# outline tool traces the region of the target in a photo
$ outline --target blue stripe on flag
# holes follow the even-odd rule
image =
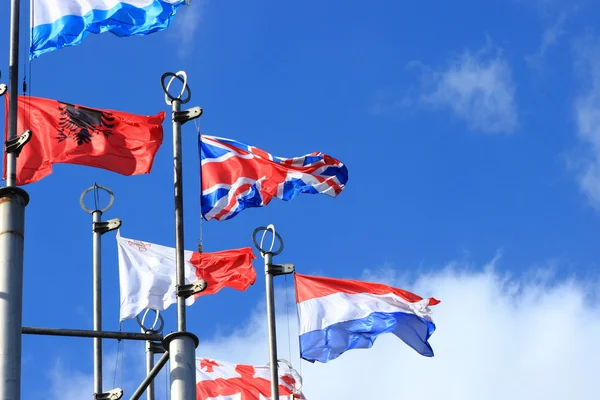
[[[91,33],[97,34],[105,32],[110,32],[120,37],[145,35],[166,29],[175,15],[177,7],[184,4],[184,0],[174,4],[156,0],[151,5],[142,8],[126,3],[120,3],[116,6],[108,10],[92,10],[84,16],[69,15],[61,18],[50,24],[39,25],[32,28],[32,41],[30,51],[30,60],[38,57],[42,54],[62,48],[81,44],[84,38]]]
[[[333,324],[323,329],[305,333],[300,336],[300,350],[302,359],[312,362],[317,361],[325,363],[338,357],[346,351],[357,348],[368,348],[372,347],[376,338],[383,333],[393,333],[411,347],[423,356],[433,356],[433,350],[427,341],[435,329],[435,324],[415,315],[401,312],[391,313],[375,312],[364,318]]]

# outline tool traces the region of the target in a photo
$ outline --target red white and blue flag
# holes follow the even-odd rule
[[[294,158],[283,158],[274,156],[253,146],[230,139],[201,135],[199,139],[199,150],[201,162],[202,193],[201,198],[203,219],[228,220],[246,208],[266,206],[274,196],[287,202],[302,193],[321,194],[336,197],[344,188],[348,179],[347,167],[341,162],[329,155],[317,152]]]
[[[435,325],[432,320],[430,306],[438,304],[439,300],[432,298],[424,298],[404,290],[377,283],[296,274],[295,278],[296,298],[299,321],[299,336],[301,357],[308,361],[325,363],[338,357],[346,351],[357,348],[371,348],[379,335],[391,332],[421,355],[430,357],[434,355],[428,340],[435,330]]]

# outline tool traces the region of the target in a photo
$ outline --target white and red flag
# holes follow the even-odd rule
[[[196,400],[265,400],[271,398],[270,379],[270,367],[266,365],[253,365],[233,364],[205,358],[196,358],[196,371],[197,391]],[[278,371],[279,377],[279,399],[306,399],[301,391],[302,381],[301,376],[291,367],[283,363],[279,363]]]
[[[120,283],[120,320],[134,318],[142,311],[147,308],[162,311],[177,302],[176,287],[176,252],[175,248],[163,246],[157,244],[121,237],[119,231],[116,236],[118,247],[119,273]],[[197,297],[216,293],[224,287],[244,291],[256,281],[256,274],[251,261],[255,258],[252,252],[252,248],[244,248],[202,253],[185,250],[184,255],[185,284],[190,284],[202,279],[206,281],[207,289],[186,299],[186,305],[192,305]]]

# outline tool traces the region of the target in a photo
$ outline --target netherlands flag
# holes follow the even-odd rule
[[[421,355],[430,357],[435,354],[427,341],[435,329],[429,306],[439,304],[438,300],[431,298],[424,299],[410,292],[381,284],[350,280],[302,275],[295,273],[296,300],[299,319],[300,351],[302,359],[312,362],[317,361],[325,363],[338,357],[343,353],[353,348],[371,348],[378,336],[385,333],[393,333]]]
[[[199,150],[201,162],[201,178],[202,184],[201,207],[202,215],[205,220],[226,220],[232,218],[246,208],[266,206],[274,197],[288,201],[303,193],[324,194],[335,198],[344,188],[348,179],[348,171],[345,165],[336,159],[326,154],[317,152],[294,158],[286,158],[278,157],[256,147],[234,140],[213,136],[199,135]]]

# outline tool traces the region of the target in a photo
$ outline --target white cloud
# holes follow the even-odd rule
[[[518,126],[518,114],[515,103],[515,95],[516,89],[512,76],[511,68],[499,49],[493,49],[489,44],[476,52],[465,51],[450,63],[447,68],[438,70],[427,69],[423,76],[426,87],[420,97],[421,103],[438,108],[450,109],[456,116],[465,121],[470,129],[490,133],[512,133]]]
[[[178,50],[178,56],[184,58],[191,54],[194,48],[194,44],[197,39],[196,35],[204,14],[205,5],[207,0],[192,0],[189,6],[183,5],[178,8],[177,13],[173,21],[172,26],[167,32],[173,41],[176,41]]]
[[[432,308],[437,329],[430,340],[435,353],[433,358],[422,357],[390,333],[379,337],[372,348],[352,350],[327,364],[299,362],[295,313],[290,319],[290,338],[285,312],[285,295],[280,291],[277,295],[279,358],[291,359],[294,366],[303,376],[305,394],[309,400],[342,399],[367,399],[472,400],[537,399],[592,398],[597,391],[595,366],[600,354],[597,338],[600,334],[600,306],[592,296],[598,289],[573,280],[553,281],[553,275],[544,269],[534,270],[526,278],[518,279],[497,271],[498,257],[482,268],[462,263],[451,263],[442,270],[423,275],[415,283],[393,269],[365,271],[359,279],[375,280],[407,289],[424,296],[433,296],[443,301]],[[265,309],[261,302],[254,314],[233,333],[201,341],[197,355],[236,363],[261,364],[268,362],[268,353]],[[165,400],[159,392],[156,400]],[[289,301],[294,301],[291,291]],[[290,342],[292,353],[289,357]]]
[[[542,33],[540,46],[534,54],[526,56],[525,59],[530,66],[539,67],[543,58],[550,47],[557,45],[560,38],[566,33],[564,28],[566,20],[566,13],[562,12],[556,18],[554,23],[546,27]]]
[[[299,362],[296,354],[291,360],[304,378],[304,392],[309,400],[323,400],[332,398],[363,399],[438,399],[455,400],[556,399],[571,397],[588,398],[597,392],[594,368],[600,353],[596,338],[600,333],[600,308],[587,297],[594,291],[573,281],[564,281],[553,284],[543,272],[525,280],[516,280],[498,273],[492,263],[481,270],[469,271],[462,266],[452,265],[441,271],[423,276],[413,285],[393,274],[377,272],[378,280],[413,290],[423,296],[433,295],[443,302],[432,308],[437,328],[430,341],[436,354],[433,358],[422,357],[391,334],[380,336],[371,349],[353,350],[326,364]],[[261,309],[243,329],[233,335],[203,342],[199,349],[199,355],[240,363],[265,363],[268,355],[265,313]],[[283,316],[278,320],[279,358],[288,358],[287,322]],[[297,354],[296,319],[292,318],[292,348]],[[372,271],[362,279],[375,279]]]
[[[600,40],[588,38],[577,43],[576,48],[576,68],[582,83],[583,88],[574,103],[574,108],[578,137],[587,149],[578,164],[580,168],[579,179],[580,188],[587,196],[591,204],[600,210]]]

